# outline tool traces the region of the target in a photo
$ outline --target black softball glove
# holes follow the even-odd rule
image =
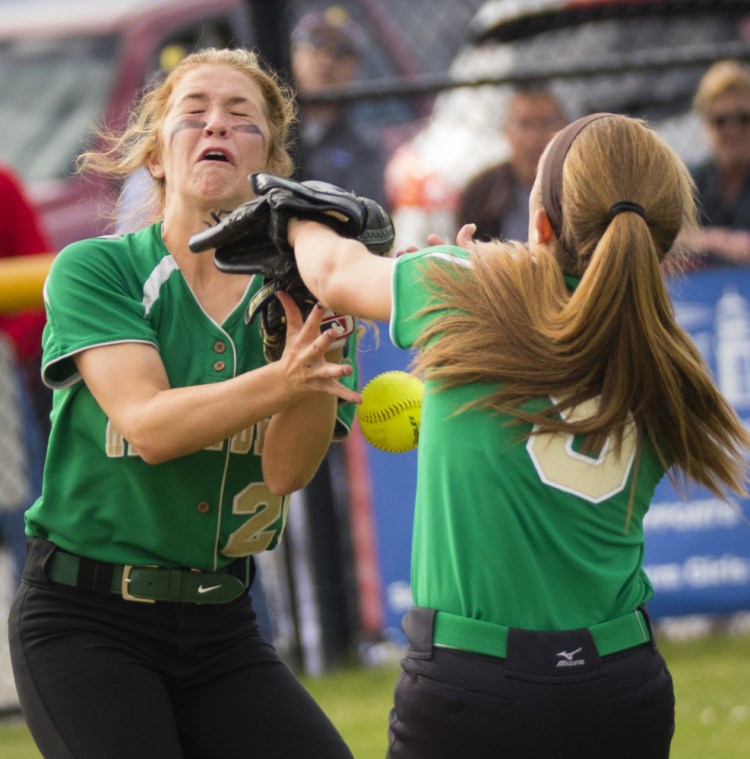
[[[328,183],[316,181],[299,182],[262,172],[250,175],[250,180],[256,195],[264,197],[267,201],[270,211],[269,235],[279,249],[292,252],[287,240],[287,226],[291,218],[315,220],[330,227],[342,236],[359,240],[374,254],[383,255],[391,249],[394,241],[394,228],[388,213],[374,200],[359,196]]]
[[[393,245],[394,231],[390,217],[375,201],[357,196],[327,183],[310,181],[302,183],[265,173],[252,174],[250,179],[258,198],[243,205],[218,220],[216,224],[191,237],[189,246],[193,253],[215,248],[215,265],[222,271],[241,274],[262,274],[265,283],[251,300],[244,319],[249,324],[257,315],[267,361],[277,360],[283,352],[285,341],[285,317],[282,305],[274,295],[282,289],[291,295],[306,318],[316,301],[299,276],[292,250],[287,241],[287,224],[292,217],[313,219],[329,226],[343,236],[359,239],[372,253],[385,254]],[[340,345],[354,329],[354,321],[351,317],[328,312],[323,322],[322,329],[336,328],[342,336],[333,346]]]

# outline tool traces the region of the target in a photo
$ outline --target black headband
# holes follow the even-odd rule
[[[559,238],[562,231],[562,196],[563,166],[568,152],[573,142],[583,129],[594,120],[614,115],[609,113],[594,113],[576,120],[559,132],[553,139],[542,168],[541,183],[542,203],[555,235]]]
[[[639,215],[645,219],[645,209],[638,203],[630,201],[619,201],[611,206],[609,214],[610,220],[620,213],[627,212],[632,212]]]

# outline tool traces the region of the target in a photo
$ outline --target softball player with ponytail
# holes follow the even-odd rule
[[[320,333],[323,310],[315,307],[306,321],[290,296],[279,293],[286,317],[286,344],[279,360],[267,363],[257,322],[246,326],[244,316],[262,278],[221,273],[213,264],[213,251],[192,254],[187,242],[218,209],[233,209],[253,197],[247,174],[262,169],[289,174],[288,133],[294,114],[293,101],[249,51],[209,50],[188,56],[161,85],[144,97],[127,131],[102,154],[86,154],[83,167],[123,176],[146,164],[153,178],[164,214],[155,224],[123,237],[80,241],[58,253],[44,289],[48,323],[44,337],[43,377],[55,392],[42,496],[27,514],[28,560],[10,618],[12,663],[24,716],[44,758],[53,759],[175,759],[307,757],[350,759],[352,755],[331,723],[258,631],[252,604],[253,554],[276,546],[286,521],[289,494],[309,482],[330,444],[337,423],[344,431],[352,419],[356,383],[355,366],[342,358],[330,332]]]
[[[640,121],[612,114],[596,114],[573,123],[557,134],[543,155],[530,202],[530,244],[473,243],[469,227],[459,233],[458,246],[438,245],[390,259],[373,257],[361,245],[309,220],[292,220],[287,232],[304,282],[326,305],[361,317],[390,322],[391,337],[400,348],[418,348],[415,370],[426,378],[419,446],[412,565],[413,607],[403,620],[409,643],[390,721],[389,759],[433,759],[667,759],[674,727],[674,696],[671,676],[654,640],[645,607],[654,592],[643,567],[643,520],[658,481],[665,475],[693,480],[721,497],[746,493],[748,432],[716,388],[698,351],[675,320],[661,268],[677,256],[674,244],[679,232],[695,226],[693,186],[686,168],[669,147]]]

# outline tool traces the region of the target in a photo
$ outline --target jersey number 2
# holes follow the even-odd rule
[[[257,482],[249,485],[234,497],[233,513],[250,515],[249,519],[230,535],[226,545],[222,551],[225,556],[240,557],[261,552],[275,545],[285,526],[289,496],[279,496],[272,494],[265,483]]]

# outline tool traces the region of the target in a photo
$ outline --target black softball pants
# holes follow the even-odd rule
[[[510,668],[511,648],[506,659],[434,646],[425,640],[424,630],[411,630],[405,625],[410,644],[395,690],[395,702],[390,718],[388,759],[596,759],[668,759],[674,727],[674,698],[672,678],[654,642],[602,657],[596,667],[583,674],[544,677],[535,672],[533,663],[524,671],[523,656],[514,659]],[[558,647],[550,639],[550,652],[566,650],[564,639]]]
[[[48,584],[37,558],[30,556],[9,617],[9,635],[15,680],[26,722],[45,759],[353,759],[336,729],[271,646],[259,635],[249,594],[229,604],[213,605],[131,602],[114,595],[95,597]]]

